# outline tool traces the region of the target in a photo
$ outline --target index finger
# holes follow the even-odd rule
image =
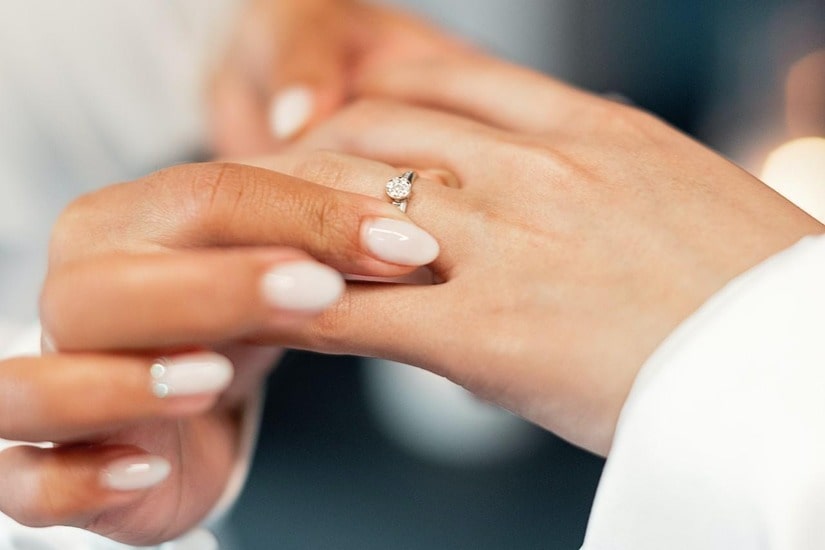
[[[320,261],[342,272],[368,276],[391,277],[403,275],[434,260],[438,253],[438,243],[389,203],[377,199],[333,189],[260,168],[227,163],[184,165],[164,170],[135,182],[113,186],[81,198],[70,206],[59,219],[53,235],[51,260],[54,265],[115,252],[153,252],[202,247],[269,246],[286,246],[304,251]],[[374,246],[374,227],[389,224],[397,229],[397,246],[407,251],[406,255],[384,253],[393,243],[383,242],[381,247]]]

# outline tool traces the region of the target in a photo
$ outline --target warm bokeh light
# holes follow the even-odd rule
[[[781,146],[768,156],[762,172],[762,179],[778,192],[821,221],[825,224],[825,138],[817,137],[811,137],[794,140]]]

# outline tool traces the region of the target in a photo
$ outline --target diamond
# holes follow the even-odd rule
[[[386,187],[386,192],[389,197],[394,200],[399,201],[407,199],[410,196],[412,187],[412,182],[408,179],[404,177],[396,177],[387,182]]]

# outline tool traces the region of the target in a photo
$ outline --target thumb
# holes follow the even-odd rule
[[[346,7],[349,3],[330,1],[273,2],[262,0],[251,4],[240,20],[236,36],[221,69],[217,73],[211,92],[212,127],[216,152],[227,157],[257,155],[276,150],[286,141],[301,133],[304,129],[328,116],[338,108],[347,95],[347,64],[350,54],[347,40],[352,22]]]
[[[314,23],[314,29],[307,23],[296,28],[277,45],[269,83],[270,97],[268,113],[269,130],[278,141],[290,140],[307,128],[328,117],[344,103],[348,92],[348,45],[343,36],[343,28],[330,28],[330,24]]]

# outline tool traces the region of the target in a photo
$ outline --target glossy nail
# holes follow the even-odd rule
[[[325,310],[339,299],[343,293],[345,288],[344,280],[340,273],[325,265],[310,261],[303,261],[282,265],[274,269],[265,275],[262,282],[262,291],[265,301],[272,307],[283,310],[312,313]]]
[[[428,233],[411,223],[399,220],[383,218],[366,221],[362,228],[362,237],[363,245],[375,257],[385,262],[408,266],[423,266],[429,264],[437,258],[439,253],[439,246],[437,241]]]
[[[302,130],[310,120],[315,107],[314,95],[311,89],[305,86],[294,86],[284,90],[273,99],[270,108],[270,126],[274,136],[282,140],[290,139]]]
[[[143,456],[141,457],[129,457],[116,460],[110,463],[101,474],[101,483],[107,488],[119,491],[133,491],[146,489],[156,486],[167,478],[171,470],[170,462],[160,457],[152,456]]]
[[[232,363],[226,357],[210,352],[202,352],[171,357],[160,358],[151,366],[152,390],[157,397],[164,398],[174,396],[182,396],[220,393],[230,385],[234,374]]]

